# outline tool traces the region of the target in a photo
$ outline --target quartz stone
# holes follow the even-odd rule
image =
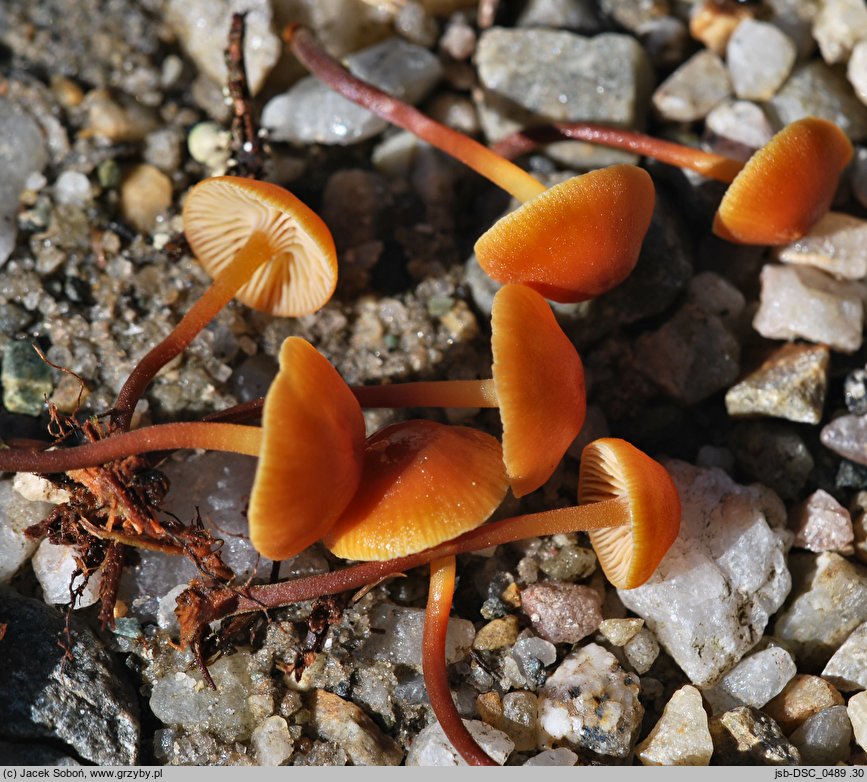
[[[709,764],[713,749],[713,745],[708,727],[708,719],[703,706],[701,694],[696,688],[690,685],[685,685],[673,693],[660,719],[643,742],[636,747],[636,753],[643,765],[664,766],[674,765],[693,766],[705,766]]]

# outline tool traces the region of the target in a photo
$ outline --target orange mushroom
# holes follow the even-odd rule
[[[289,192],[273,184],[237,177],[222,176],[203,180],[189,192],[183,208],[185,232],[193,252],[214,279],[213,283],[190,309],[169,336],[151,350],[138,364],[127,379],[117,398],[112,414],[113,423],[122,430],[128,429],[134,408],[147,385],[161,368],[186,348],[195,337],[234,296],[253,308],[280,316],[296,316],[314,312],[327,302],[336,286],[337,274],[336,252],[332,236],[321,218]]]
[[[577,351],[558,325],[550,307],[541,295],[524,286],[513,284],[502,287],[493,298],[492,322],[493,379],[477,381],[448,381],[412,382],[373,387],[357,387],[352,390],[364,407],[498,407],[503,424],[503,452],[510,483],[515,497],[520,497],[540,487],[550,476],[583,425],[586,407],[583,367]]]
[[[416,554],[482,525],[501,502],[508,487],[498,440],[477,430],[416,419],[389,426],[370,437],[365,447],[364,470],[360,488],[323,542],[336,555],[350,560],[381,561]],[[431,705],[449,739],[471,765],[495,765],[468,732],[454,706],[446,674],[445,643],[454,587],[455,559],[452,554],[431,564],[431,585],[427,607],[423,643],[423,671]]]
[[[288,25],[282,34],[294,54],[309,70],[337,92],[457,158],[523,202],[522,207],[489,230],[476,246],[477,259],[484,270],[499,283],[520,282],[559,302],[577,302],[597,295],[622,282],[634,267],[652,215],[655,196],[652,181],[646,172],[633,166],[623,165],[587,174],[548,190],[542,183],[505,158],[477,142],[429,118],[416,109],[352,75],[324,51],[310,31],[298,25]]]
[[[644,134],[587,123],[561,124],[525,130],[494,145],[495,150],[508,157],[514,157],[530,150],[537,144],[563,138],[573,138],[636,152],[676,166],[691,169],[708,177],[731,185],[726,192],[714,220],[713,231],[722,238],[739,243],[776,245],[788,243],[804,235],[829,208],[843,170],[853,155],[852,143],[836,124],[816,117],[807,117],[789,124],[778,133],[745,164],[727,157],[657,139]]]
[[[451,426],[424,420],[412,420],[388,426],[369,437],[364,447],[364,466],[359,488],[340,517],[322,540],[328,549],[341,558],[371,561],[393,559],[436,546],[482,524],[502,501],[508,485],[499,442],[488,434],[467,427]]]
[[[248,511],[248,518],[251,542],[259,553],[273,560],[281,560],[295,555],[322,537],[338,519],[358,489],[362,473],[365,432],[364,418],[357,400],[333,366],[306,341],[296,336],[284,340],[280,354],[280,370],[271,385],[264,403],[262,424],[263,438]]]
[[[304,339],[292,337],[285,339],[280,352],[280,369],[265,398],[262,427],[210,422],[189,422],[162,424],[121,433],[76,447],[42,452],[0,450],[0,469],[53,473],[105,464],[134,454],[188,448],[224,451],[259,457],[248,513],[251,540],[258,552],[276,561],[296,554],[321,537],[338,518],[354,494],[361,478],[365,431],[362,410],[351,391],[331,364]]]

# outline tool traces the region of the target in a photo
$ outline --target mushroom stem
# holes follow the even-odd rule
[[[522,169],[478,142],[431,119],[404,102],[355,77],[323,49],[309,30],[297,24],[290,24],[284,29],[283,38],[299,61],[318,78],[344,97],[364,107],[390,122],[411,132],[420,138],[466,164],[520,201],[525,202],[545,191],[547,187]]]
[[[423,634],[422,655],[423,675],[428,696],[433,710],[448,739],[470,766],[498,766],[478,744],[464,724],[455,706],[449,686],[445,651],[449,616],[454,593],[456,564],[454,555],[433,560],[430,565],[430,582]]]
[[[199,621],[207,623],[237,614],[284,606],[326,595],[335,594],[376,582],[382,578],[426,564],[436,559],[479,550],[528,538],[625,525],[629,523],[627,499],[619,498],[509,518],[487,524],[440,545],[411,555],[383,561],[362,562],[340,570],[278,583],[246,587],[243,591],[221,590],[206,606],[202,606]]]
[[[727,184],[731,183],[743,167],[744,163],[728,157],[653,137],[639,132],[582,122],[578,123],[559,123],[527,129],[511,135],[492,145],[491,149],[509,160],[532,151],[540,145],[567,139],[579,140],[633,152],[677,167],[690,169],[704,176]]]
[[[58,473],[100,465],[135,454],[180,449],[202,449],[229,452],[252,456],[259,456],[261,437],[261,428],[232,424],[193,422],[163,424],[121,433],[72,448],[38,452],[12,449],[0,450],[0,471],[21,472]]]
[[[228,303],[259,267],[269,260],[271,253],[271,246],[265,233],[255,230],[236,256],[215,278],[211,285],[193,305],[169,335],[144,356],[130,374],[119,393],[112,411],[112,423],[122,431],[128,430],[136,404],[152,379],[166,364],[182,352],[200,332]]]
[[[493,408],[500,406],[493,379],[479,380],[421,381],[377,386],[357,386],[350,388],[359,402],[364,408],[418,407]]]

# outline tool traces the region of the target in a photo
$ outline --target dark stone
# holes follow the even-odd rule
[[[48,746],[36,744],[16,744],[0,741],[0,765],[52,766],[79,766],[78,761],[57,749]]]
[[[848,374],[844,381],[844,385],[845,403],[850,413],[861,416],[867,414],[867,370],[863,369],[856,369]]]
[[[774,720],[753,707],[739,707],[716,717],[711,720],[709,727],[714,747],[714,751],[711,762],[712,765],[761,765],[765,766],[788,765],[798,765],[801,759],[797,748],[788,741],[780,728]]]
[[[736,426],[734,434],[734,452],[738,465],[749,477],[773,489],[786,501],[798,498],[814,466],[814,462],[805,443],[794,428],[775,422],[750,422]]]
[[[64,638],[65,616],[38,600],[24,597],[4,586],[0,591],[0,623],[7,625],[2,643],[3,663],[0,669],[0,739],[13,742],[38,742],[43,740],[72,747],[70,754],[101,765],[135,765],[139,759],[140,724],[137,697],[123,667],[110,655],[94,632],[73,615],[71,622],[72,640],[71,659],[65,659],[60,643]]]

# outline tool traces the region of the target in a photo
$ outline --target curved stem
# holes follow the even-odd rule
[[[224,267],[201,297],[190,309],[170,334],[143,357],[128,377],[118,396],[112,411],[112,421],[114,426],[124,431],[129,428],[134,409],[142,394],[156,374],[170,361],[182,352],[198,334],[228,303],[259,267],[270,259],[270,244],[264,232],[254,231],[229,265]]]
[[[261,428],[231,424],[192,422],[183,422],[158,425],[121,433],[72,448],[44,451],[0,450],[0,471],[22,472],[57,473],[101,465],[134,454],[183,448],[214,450],[258,456],[261,442]]]
[[[589,123],[559,123],[551,125],[529,128],[507,137],[493,145],[491,149],[509,160],[532,151],[540,145],[567,139],[573,139],[629,151],[679,167],[693,170],[707,177],[727,184],[731,183],[743,167],[744,163],[721,155],[663,140],[638,132]]]
[[[284,606],[326,595],[335,594],[359,587],[430,562],[435,559],[470,552],[527,538],[629,524],[628,505],[626,499],[619,498],[600,502],[514,517],[490,523],[431,549],[396,559],[373,562],[362,562],[337,571],[271,584],[252,586],[241,592],[234,590],[223,590],[208,605],[200,607],[199,621],[207,623],[236,614]]]
[[[464,724],[455,706],[448,681],[446,654],[446,643],[449,615],[454,594],[456,565],[454,555],[433,560],[430,565],[430,583],[424,623],[422,653],[423,675],[428,696],[433,710],[446,736],[470,766],[498,766],[478,744]]]
[[[412,407],[494,408],[499,407],[494,380],[478,380],[421,381],[374,386],[358,386],[350,388],[361,406],[367,408]]]
[[[544,185],[525,171],[478,142],[431,119],[404,102],[355,77],[323,49],[310,31],[294,23],[285,28],[283,38],[299,61],[317,77],[338,93],[394,124],[405,129],[474,169],[522,202],[529,200],[548,189]]]

